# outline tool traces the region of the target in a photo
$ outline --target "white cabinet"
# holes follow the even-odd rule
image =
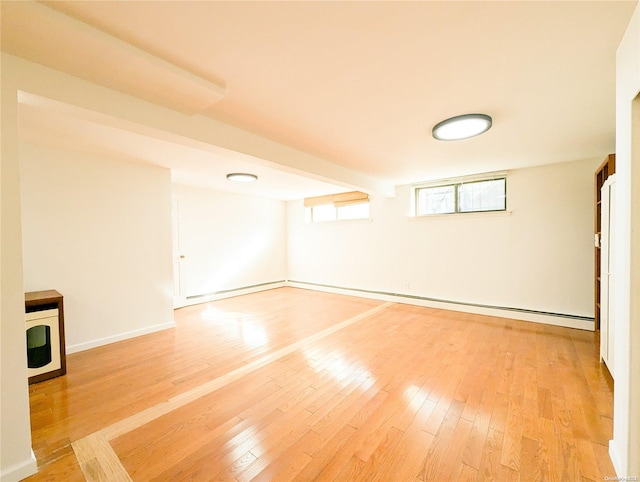
[[[63,298],[61,294],[54,290],[32,292],[25,293],[25,309],[28,379],[29,384],[38,382],[66,374],[66,355],[64,333],[64,319]]]
[[[613,270],[614,260],[613,240],[615,235],[615,201],[616,197],[615,180],[615,175],[610,175],[601,188],[601,203],[600,274],[600,354],[611,374],[615,379],[614,354],[614,332],[615,314],[613,310],[613,295],[615,284],[615,278]]]
[[[59,324],[59,314],[58,309],[49,309],[47,310],[31,312],[25,314],[27,347],[28,377],[34,377],[61,368],[61,361],[60,352],[58,348],[60,343],[58,326]]]

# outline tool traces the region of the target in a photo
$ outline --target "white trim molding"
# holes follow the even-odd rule
[[[0,481],[5,482],[17,482],[37,473],[38,469],[37,460],[32,449],[31,451],[31,455],[29,459],[17,464],[15,464],[3,470],[0,474]]]
[[[66,346],[66,353],[70,354],[79,352],[116,342],[168,329],[175,328],[176,324],[174,321],[158,324],[139,329],[121,333],[81,343]]]
[[[179,307],[185,307],[232,297],[269,290],[286,286],[286,280],[281,280],[277,281],[269,282],[231,289],[218,291],[200,295],[192,295],[186,296],[184,304]]]
[[[618,445],[616,444],[615,440],[609,440],[609,456],[611,460],[613,466],[616,473],[615,475],[616,477],[621,476],[622,471],[622,460]]]
[[[299,288],[367,298],[439,309],[506,318],[590,331],[594,331],[594,322],[592,318],[514,308],[482,305],[477,304],[435,299],[412,295],[348,288],[314,283],[289,280],[287,286]]]

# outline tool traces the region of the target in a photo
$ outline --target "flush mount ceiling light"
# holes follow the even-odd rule
[[[227,180],[235,182],[247,183],[256,181],[258,179],[256,175],[252,174],[244,173],[231,173],[226,176]]]
[[[440,122],[433,127],[432,134],[435,139],[442,140],[460,140],[476,136],[485,132],[492,126],[492,118],[484,114],[466,114],[453,117]]]

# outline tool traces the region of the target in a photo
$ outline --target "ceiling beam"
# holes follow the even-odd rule
[[[358,190],[387,197],[395,197],[395,187],[391,184],[260,136],[202,115],[189,115],[136,98],[11,55],[3,54],[2,67],[16,72],[21,92],[21,102],[54,109],[89,120],[144,135],[212,151],[219,154],[226,153],[240,159],[317,180],[342,186],[349,190]]]
[[[220,82],[204,78],[94,27],[36,2],[4,2],[2,6],[4,16],[20,20],[3,23],[2,40],[2,49],[7,52],[124,93],[162,105],[186,114],[201,113],[226,96],[226,87]],[[49,39],[42,43],[43,38]]]

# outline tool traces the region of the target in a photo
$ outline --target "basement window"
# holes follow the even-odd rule
[[[506,173],[496,173],[444,181],[414,186],[413,191],[414,204],[413,209],[416,216],[501,211],[506,211]]]
[[[352,192],[309,198],[304,199],[305,213],[305,222],[310,223],[317,223],[331,221],[341,221],[348,220],[367,219],[370,217],[369,204],[369,198],[367,193],[356,192]]]
[[[322,205],[314,206],[306,208],[310,211],[310,216],[311,222],[320,222],[333,221],[337,220],[337,208],[331,204]]]

